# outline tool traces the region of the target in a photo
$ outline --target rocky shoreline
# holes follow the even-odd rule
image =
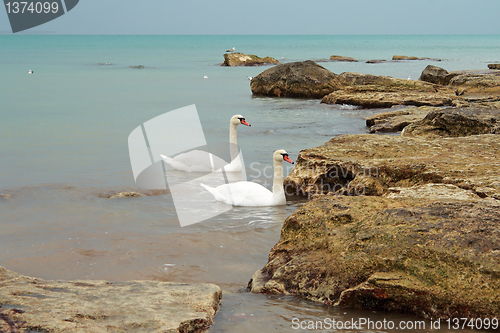
[[[293,170],[283,183],[287,194],[310,196],[311,200],[284,221],[279,242],[271,250],[267,264],[255,273],[248,286],[252,292],[295,295],[332,305],[409,313],[428,318],[491,318],[500,314],[500,162],[500,71],[494,70],[448,72],[435,66],[428,66],[417,81],[353,73],[335,74],[314,63],[308,61],[276,66],[261,73],[251,81],[252,94],[283,97],[321,98],[324,104],[348,104],[372,108],[405,105],[410,107],[376,115],[366,120],[371,133],[395,132],[401,135],[340,135],[318,147],[301,150]],[[396,61],[413,59],[397,56]]]
[[[51,332],[55,333],[70,332],[173,332],[203,332],[209,328],[218,309],[222,296],[221,288],[212,284],[194,284],[145,281],[112,282],[93,280],[63,281],[52,281],[23,276],[0,267],[0,332]]]

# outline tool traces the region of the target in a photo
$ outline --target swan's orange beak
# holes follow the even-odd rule
[[[282,157],[284,158],[283,159],[288,162],[292,164],[294,164],[294,162],[286,155]]]
[[[248,122],[247,123],[245,119],[241,119],[240,122],[242,124],[247,126],[251,126]]]

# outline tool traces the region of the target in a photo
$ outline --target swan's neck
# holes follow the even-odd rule
[[[237,124],[230,123],[229,136],[229,142],[232,144],[237,145]]]
[[[231,161],[235,160],[238,155],[237,136],[237,124],[230,123],[229,135],[230,149],[230,155]]]
[[[273,189],[273,195],[275,196],[284,194],[283,181],[283,169],[282,162],[280,161],[276,161],[275,159],[274,164],[274,168]]]

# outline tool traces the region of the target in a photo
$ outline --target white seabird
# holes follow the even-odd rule
[[[225,51],[228,52],[234,52],[235,51],[235,47],[233,47],[230,49]]]
[[[33,70],[29,70],[28,73],[29,74],[33,74]]]

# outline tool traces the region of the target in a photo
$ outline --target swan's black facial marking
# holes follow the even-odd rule
[[[242,124],[248,126],[252,126],[247,122],[246,122],[245,118],[241,117],[237,118],[239,119],[241,125]]]
[[[283,159],[284,160],[292,164],[294,164],[294,163],[289,157],[288,153],[279,153],[282,155]]]

